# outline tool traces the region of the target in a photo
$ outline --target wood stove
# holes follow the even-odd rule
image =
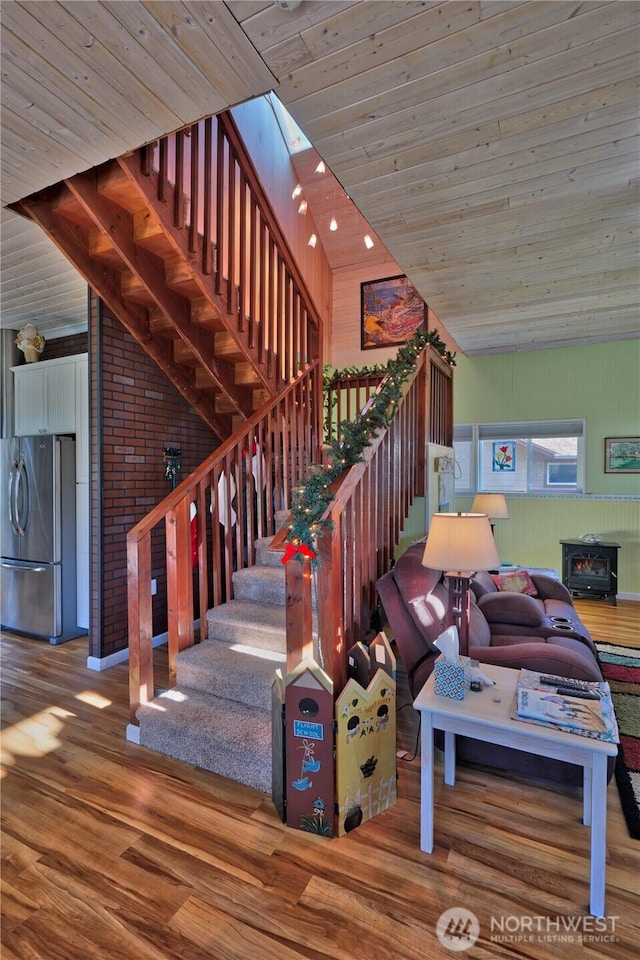
[[[575,597],[585,597],[608,598],[612,606],[616,605],[617,583],[617,552],[620,545],[612,542],[586,543],[580,540],[562,540],[562,581]]]

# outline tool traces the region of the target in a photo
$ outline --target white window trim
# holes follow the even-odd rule
[[[512,439],[526,440],[546,437],[577,436],[577,469],[576,486],[567,486],[566,490],[554,489],[551,495],[562,497],[581,496],[585,494],[586,480],[586,432],[587,426],[585,418],[569,418],[563,419],[532,421],[510,421],[454,425],[454,441],[471,443],[469,463],[471,487],[463,490],[458,488],[456,491],[459,496],[472,496],[479,492],[504,492],[500,489],[478,491],[478,445],[480,440],[503,440]],[[546,495],[550,492],[544,490],[532,491],[511,491],[508,496],[529,497],[534,498]],[[456,437],[456,431],[465,435]]]

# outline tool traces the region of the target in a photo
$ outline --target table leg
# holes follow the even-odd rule
[[[603,754],[593,754],[593,768],[591,778],[591,856],[590,879],[590,912],[593,916],[600,917],[604,916],[605,896],[607,795],[607,757]]]
[[[455,786],[456,743],[455,742],[455,734],[449,731],[445,731],[444,736],[444,781],[446,785]]]
[[[591,767],[586,765],[583,769],[583,824],[590,827],[592,814],[591,810],[592,796],[592,771]]]
[[[434,741],[432,715],[424,710],[421,714],[421,830],[420,848],[424,852],[429,853],[433,852],[434,800]]]

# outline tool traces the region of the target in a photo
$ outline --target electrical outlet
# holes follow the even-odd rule
[[[151,581],[151,595],[154,596],[157,594],[157,579],[153,578]]]

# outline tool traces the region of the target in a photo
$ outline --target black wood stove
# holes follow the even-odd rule
[[[617,585],[617,552],[620,546],[616,543],[603,541],[596,543],[587,543],[581,540],[562,540],[562,581],[575,597],[585,597],[608,598],[611,605],[616,605]]]

